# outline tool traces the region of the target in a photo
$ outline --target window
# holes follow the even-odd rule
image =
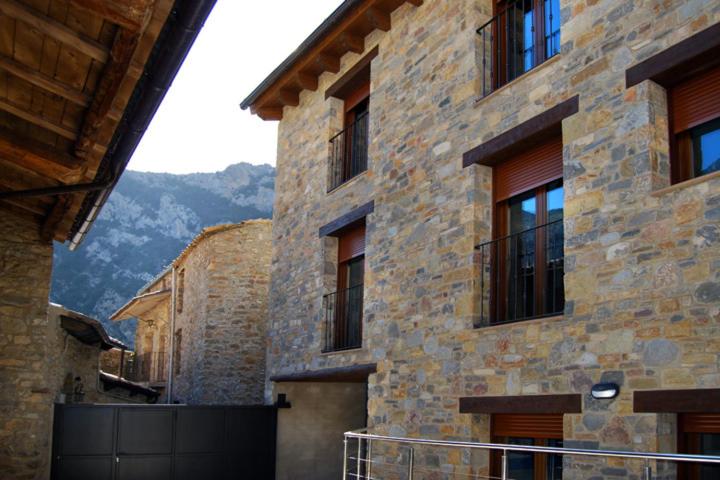
[[[185,271],[185,269],[181,269],[178,275],[178,280],[176,300],[176,310],[179,314],[183,311],[184,295]]]
[[[669,104],[672,158],[671,169],[673,184],[714,172],[720,171],[720,66],[669,89]]]
[[[370,61],[374,56],[360,62],[362,68],[355,72],[348,72],[353,75],[348,79],[343,79],[341,87],[333,87],[332,96],[343,100],[343,130],[335,135],[330,140],[331,153],[330,164],[330,180],[328,186],[328,191],[332,190],[365,171],[368,165],[370,74]]]
[[[494,240],[478,246],[481,266],[481,319],[484,324],[492,324],[516,321],[561,313],[564,308],[564,239],[563,216],[562,147],[560,138],[554,138],[496,166],[493,171],[495,211]]]
[[[678,451],[682,453],[720,456],[720,414],[688,414],[678,414]],[[678,469],[678,478],[685,480],[714,480],[720,478],[720,465],[698,464],[684,464],[680,463]]]
[[[335,351],[362,347],[362,331],[364,280],[365,224],[364,220],[359,224],[348,228],[338,235],[338,266],[337,291],[324,297],[324,301],[326,336],[325,351]]]
[[[182,340],[182,328],[178,328],[175,333],[175,343],[173,347],[174,361],[173,359],[174,364],[173,371],[174,375],[180,374],[181,370],[181,362]]]
[[[494,17],[477,31],[481,39],[483,74],[483,96],[509,82],[560,52],[560,0],[506,0],[494,3]]]
[[[496,443],[519,445],[557,447],[563,447],[563,414],[496,414],[491,417],[491,442]],[[518,452],[508,452],[508,477],[517,480],[561,480],[563,467],[561,455],[554,455]],[[502,456],[501,451],[493,451],[491,458],[491,476],[499,478],[501,474]]]

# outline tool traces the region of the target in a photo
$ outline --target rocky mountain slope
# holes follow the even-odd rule
[[[101,320],[112,335],[132,344],[134,329],[134,322],[109,322],[108,317],[175,258],[200,230],[207,226],[253,218],[271,218],[275,169],[268,165],[257,166],[241,163],[230,166],[222,172],[180,175],[127,171],[123,175],[83,244],[73,253],[65,246],[56,244],[51,295],[52,301]]]

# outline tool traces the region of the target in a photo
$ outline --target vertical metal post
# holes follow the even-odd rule
[[[408,466],[408,471],[407,480],[413,480],[414,458],[414,450],[411,446],[409,449]]]
[[[652,480],[652,469],[650,465],[646,462],[646,464],[644,468],[644,480]]]
[[[359,480],[361,475],[361,452],[362,440],[361,438],[357,438],[357,444],[358,442],[357,448],[356,469],[356,478]]]
[[[347,469],[348,447],[348,441],[347,437],[344,437],[344,445],[343,466],[343,472],[342,476],[343,480],[347,480]]]
[[[366,442],[367,446],[367,460],[365,468],[366,472],[366,478],[367,480],[371,479],[372,454],[372,440],[368,439],[367,440]]]
[[[503,480],[507,480],[508,478],[508,466],[507,451],[503,450],[501,466],[501,479]]]

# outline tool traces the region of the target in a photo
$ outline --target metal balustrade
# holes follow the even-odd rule
[[[167,377],[165,365],[166,363],[166,353],[162,351],[157,352],[149,352],[134,355],[131,361],[126,363],[127,368],[126,379],[138,382],[147,382],[154,383],[167,381]]]
[[[567,460],[566,465],[577,466],[582,470],[580,478],[604,478],[600,476],[589,474],[592,462],[599,462],[600,468],[610,460],[616,467],[619,460],[623,460],[631,472],[627,477],[645,480],[676,479],[678,464],[698,464],[720,469],[720,456],[627,451],[597,450],[561,447],[549,447],[416,438],[369,434],[366,429],[344,433],[343,480],[356,479],[374,480],[461,479],[517,480],[511,476],[510,462],[512,453],[559,455]],[[494,451],[500,455],[499,475],[490,475],[487,460]],[[455,462],[442,460],[451,458],[459,459]]]
[[[552,57],[560,52],[560,19],[559,2],[555,0],[518,0],[510,2],[498,2],[498,13],[477,30],[480,43],[478,51],[482,64],[481,68],[482,96],[487,95]]]
[[[368,157],[368,133],[369,121],[368,111],[357,117],[355,121],[330,139],[330,176],[327,191],[331,191],[367,169]]]
[[[325,329],[325,339],[324,352],[338,351],[356,348],[360,348],[362,344],[363,283],[353,287],[335,292],[324,296],[323,301],[323,306]]]
[[[476,248],[480,269],[479,287],[480,315],[478,326],[517,321],[559,314],[564,310],[564,244],[563,219],[480,244]]]

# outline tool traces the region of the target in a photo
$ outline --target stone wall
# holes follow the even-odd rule
[[[3,211],[0,216],[0,470],[3,479],[40,479],[45,477],[49,462],[53,393],[47,374],[47,312],[52,262],[52,243],[40,238],[37,225]]]
[[[263,404],[267,312],[271,235],[271,222],[266,220],[252,220],[209,235],[196,245],[176,263],[176,270],[185,272],[182,312],[177,312],[175,330],[182,329],[179,369],[174,377],[174,398],[184,402],[196,404]]]
[[[270,313],[268,376],[376,361],[378,370],[369,380],[369,425],[380,433],[464,439],[487,438],[487,417],[459,413],[458,398],[465,396],[582,393],[584,413],[565,416],[565,445],[645,450],[670,449],[674,415],[633,414],[632,392],[639,389],[720,387],[720,229],[720,176],[668,188],[667,110],[664,90],[650,81],[626,89],[625,69],[720,20],[718,2],[561,1],[562,53],[481,100],[476,29],[489,19],[491,1],[461,0],[450,2],[425,2],[418,8],[405,4],[392,15],[392,31],[371,33],[365,40],[366,51],[378,44],[380,53],[371,66],[369,171],[327,194],[327,141],[337,130],[338,104],[323,97],[326,89],[361,57],[351,52],[343,57],[339,74],[323,73],[317,91],[301,93],[299,107],[286,107],[279,129]],[[474,328],[477,290],[473,246],[490,239],[492,170],[484,166],[463,167],[461,154],[575,95],[579,95],[579,113],[563,121],[565,214],[565,313],[559,317],[485,328]],[[323,239],[318,237],[318,228],[373,198],[376,205],[367,219],[364,348],[335,354],[321,354],[323,334],[321,305],[327,269]],[[610,378],[622,385],[620,397],[607,403],[592,402],[588,394],[591,384]]]

